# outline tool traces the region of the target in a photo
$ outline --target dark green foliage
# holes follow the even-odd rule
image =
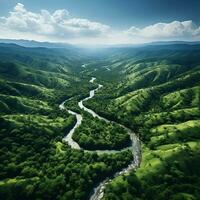
[[[100,120],[91,116],[87,114],[88,115],[85,114],[81,125],[75,132],[73,135],[73,139],[78,142],[79,145],[85,149],[94,149],[92,150],[99,149],[114,149],[121,149],[128,146],[130,143],[130,138],[126,130],[123,128],[113,123],[107,123],[102,120]]]
[[[179,153],[172,156],[170,158],[163,161],[163,168],[159,172],[159,174],[152,174],[150,173],[141,180],[133,172],[121,180],[116,180],[106,188],[106,195],[103,199],[110,200],[110,194],[114,194],[121,197],[119,199],[125,200],[124,194],[128,194],[132,199],[164,200],[171,199],[199,199],[200,195],[200,191],[199,187],[200,185],[199,170],[199,165],[200,153],[199,149],[193,152],[190,148],[185,150],[184,150]]]
[[[72,149],[61,140],[75,124],[75,117],[71,116],[65,111],[59,111],[58,104],[72,96],[79,99],[87,95],[89,90],[92,86],[88,82],[88,77],[84,78],[72,72],[79,72],[81,68],[75,68],[79,62],[77,55],[71,61],[65,57],[63,51],[56,51],[45,49],[29,49],[21,47],[9,45],[3,45],[0,51],[0,56],[1,60],[0,65],[0,114],[0,161],[0,199],[71,199],[78,199],[82,200],[87,199],[95,184],[129,164],[132,159],[132,154],[129,150],[121,153],[109,155],[98,155]]]
[[[198,170],[199,148],[199,126],[200,112],[199,108],[200,102],[200,71],[199,49],[193,50],[183,46],[179,49],[164,46],[162,50],[160,47],[153,47],[137,49],[125,49],[124,52],[119,49],[115,56],[108,58],[104,65],[107,65],[112,70],[118,71],[118,76],[113,82],[109,80],[104,79],[103,85],[105,86],[94,98],[84,103],[89,107],[101,115],[124,124],[135,130],[140,135],[140,139],[144,142],[144,155],[148,154],[153,155],[155,153],[157,160],[144,156],[141,167],[136,172],[129,175],[118,178],[106,186],[106,194],[104,199],[109,200],[146,199],[150,200],[173,199],[200,199],[199,192],[200,183]],[[162,125],[171,127],[163,130]],[[187,148],[182,150],[180,146],[186,146]],[[156,165],[157,161],[160,164]],[[180,148],[179,152],[176,151]]]
[[[68,115],[66,111],[59,111],[58,106],[62,101],[69,99],[65,106],[84,115],[83,124],[75,131],[74,138],[85,149],[119,149],[126,146],[129,142],[129,137],[124,129],[113,124],[107,124],[84,113],[77,107],[77,102],[88,95],[90,89],[97,85],[88,83],[89,78],[93,76],[97,77],[97,81],[104,85],[93,98],[84,104],[106,118],[119,122],[131,128],[138,134],[143,142],[143,158],[140,169],[119,177],[106,186],[104,200],[131,200],[136,199],[155,200],[200,199],[199,161],[200,157],[199,143],[200,91],[199,87],[200,83],[200,50],[199,46],[186,45],[152,46],[138,48],[108,49],[103,53],[89,59],[84,58],[75,50],[71,51],[62,49],[28,48],[1,44],[0,53],[0,128],[0,199],[56,199],[83,200],[87,199],[94,186],[105,178],[127,166],[133,158],[129,150],[118,153],[99,155],[95,153],[87,153],[81,150],[73,150],[61,140],[75,124],[75,118]],[[85,61],[89,63],[85,69],[80,67]]]

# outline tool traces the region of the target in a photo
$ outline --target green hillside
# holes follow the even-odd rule
[[[104,199],[109,200],[146,199],[150,200],[161,199],[199,199],[199,188],[200,184],[199,173],[199,167],[200,145],[199,141],[200,127],[200,61],[197,56],[200,52],[197,47],[193,49],[189,47],[172,48],[150,47],[145,50],[125,50],[121,52],[121,58],[118,54],[107,59],[107,65],[112,70],[106,73],[116,73],[118,78],[111,81],[107,77],[103,83],[105,86],[94,98],[86,102],[86,105],[105,117],[118,121],[128,126],[138,134],[143,143],[142,163],[139,169],[127,175],[117,177],[106,187]],[[100,77],[102,72],[95,73]]]
[[[194,45],[178,44],[120,48],[108,48],[91,53],[83,49],[71,48],[27,48],[12,44],[0,44],[0,160],[0,199],[12,200],[19,199],[85,200],[89,198],[95,186],[109,176],[112,180],[106,185],[103,200],[110,200],[165,200],[195,200],[200,199],[200,176],[199,172],[200,162],[200,45]],[[126,130],[113,122],[117,122],[129,128],[137,134],[141,141],[142,147],[142,161],[140,167],[124,175],[120,175],[112,179],[113,174],[127,167],[134,158],[130,150],[99,154],[82,150],[84,149],[91,150],[120,150],[130,145],[130,138]],[[75,131],[72,137],[83,149],[73,149],[67,143],[62,140],[76,124],[76,118],[64,110],[60,110],[59,105],[66,99],[65,107],[82,115],[83,119],[81,124]],[[78,107],[78,102],[89,95],[90,90],[96,88],[99,83],[103,85],[90,100],[84,101],[84,105],[93,110],[101,116],[112,121],[108,123],[98,118],[94,118]],[[92,83],[88,81],[94,76],[98,79]]]
[[[63,137],[69,132],[76,122],[75,116],[70,115],[65,111],[60,111],[58,106],[63,101],[72,97],[79,98],[86,95],[93,86],[89,82],[90,77],[80,75],[82,70],[81,66],[87,59],[80,56],[78,52],[73,50],[37,48],[26,48],[15,45],[7,44],[0,44],[0,124],[1,128],[0,133],[0,157],[1,161],[0,168],[0,199],[80,199],[80,200],[87,199],[89,194],[96,183],[107,176],[128,165],[132,157],[130,152],[126,151],[111,155],[100,155],[88,153],[71,149],[66,143],[62,142]]]

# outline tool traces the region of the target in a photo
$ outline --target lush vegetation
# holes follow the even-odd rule
[[[125,151],[121,153],[108,155],[99,155],[95,153],[86,153],[72,149],[61,140],[74,125],[76,121],[74,117],[58,109],[58,104],[64,100],[73,96],[78,99],[88,93],[89,89],[93,87],[89,82],[89,78],[85,78],[74,74],[82,70],[77,66],[79,62],[77,56],[73,57],[70,53],[67,57],[65,51],[55,50],[31,48],[25,48],[13,45],[1,45],[0,58],[1,56],[0,69],[0,124],[1,128],[0,133],[0,193],[0,199],[81,199],[79,200],[87,199],[95,184],[107,176],[112,174],[128,164],[132,158],[131,152]]]
[[[86,153],[70,149],[66,144],[61,142],[64,135],[73,126],[74,118],[65,114],[65,119],[63,118],[64,114],[62,116],[54,118],[29,115],[10,115],[3,116],[0,120],[1,129],[0,134],[1,139],[0,143],[1,155],[0,159],[2,161],[0,165],[1,170],[0,177],[0,195],[1,199],[82,199],[86,199],[91,191],[95,183],[101,180],[106,176],[110,175],[114,172],[127,165],[130,161],[132,157],[131,152],[126,151],[126,152],[110,155],[102,155],[100,156],[95,153]]]
[[[200,145],[199,141],[200,113],[200,67],[200,61],[197,55],[200,54],[198,47],[190,47],[179,46],[175,47],[150,47],[145,50],[141,49],[134,50],[138,53],[125,50],[126,54],[121,53],[120,59],[113,60],[113,57],[107,60],[107,64],[114,72],[118,71],[118,78],[111,80],[104,79],[104,83],[105,87],[92,99],[86,102],[87,106],[93,109],[98,113],[109,118],[120,122],[135,130],[139,134],[143,144],[143,156],[140,168],[126,176],[121,176],[115,179],[106,187],[104,199],[108,200],[131,199],[200,199],[200,195],[199,186],[200,188],[199,170],[198,172],[199,165]],[[100,78],[101,74],[100,70],[96,73]]]
[[[78,127],[73,135],[73,139],[82,147],[85,149],[92,150],[99,149],[121,149],[128,146],[130,143],[130,138],[126,130],[118,125],[117,125],[113,123],[108,123],[102,120],[97,119],[99,118],[94,118],[88,114],[85,114],[83,118],[82,124]]]
[[[164,145],[153,151],[149,149],[143,149],[143,160],[140,168],[126,176],[116,178],[112,183],[108,185],[106,189],[106,193],[103,199],[110,200],[114,200],[121,199],[125,200],[138,199],[146,199],[150,200],[156,199],[160,200],[169,199],[177,200],[178,199],[200,199],[200,193],[199,187],[200,183],[199,172],[200,147],[199,149],[200,144],[197,140],[197,142],[191,142],[183,144]]]
[[[153,199],[189,199],[193,200],[200,199],[200,181],[199,177],[200,141],[199,131],[200,125],[200,45],[178,45],[152,46],[137,48],[127,48],[107,49],[97,57],[87,58],[74,50],[37,48],[26,48],[13,45],[0,44],[0,54],[0,144],[0,199],[67,199],[82,200],[87,199],[95,185],[106,177],[128,165],[132,159],[131,151],[123,151],[119,153],[107,154],[87,153],[82,150],[71,149],[62,139],[75,123],[76,118],[58,109],[58,105],[65,99],[69,99],[65,106],[83,115],[83,123],[76,131],[73,137],[84,149],[119,149],[128,145],[129,139],[127,132],[122,128],[112,123],[108,124],[103,121],[93,118],[78,108],[77,102],[88,95],[90,89],[97,86],[88,82],[91,76],[95,76],[100,83],[104,85],[93,98],[83,103],[106,118],[122,123],[135,131],[143,142],[142,149],[143,153],[141,167],[129,174],[117,177],[106,186],[104,200]],[[85,62],[89,62],[84,68],[80,66]]]

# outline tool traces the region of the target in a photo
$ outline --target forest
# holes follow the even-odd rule
[[[200,183],[199,174],[200,142],[199,138],[200,114],[200,78],[200,60],[198,59],[199,51],[184,49],[184,56],[182,50],[170,50],[166,51],[167,46],[161,50],[160,48],[151,47],[152,53],[142,50],[141,54],[145,52],[148,58],[144,58],[142,54],[140,58],[132,57],[132,52],[126,54],[123,61],[123,53],[118,60],[108,62],[109,69],[118,70],[119,75],[118,79],[108,80],[104,80],[105,87],[92,99],[86,102],[86,105],[101,115],[121,123],[129,127],[138,134],[142,142],[142,161],[140,167],[131,173],[117,177],[106,186],[105,193],[103,199],[108,200],[146,199],[151,200],[171,199],[175,200],[180,199],[199,199],[199,189]],[[101,77],[101,72],[97,72],[96,75]],[[153,56],[150,60],[151,53]],[[129,61],[127,65],[127,58]]]
[[[105,53],[86,54],[83,49],[29,48],[16,45],[0,43],[0,161],[0,199],[11,200],[20,199],[85,200],[90,199],[95,187],[107,178],[112,179],[105,186],[103,200],[152,200],[170,199],[175,200],[195,200],[200,199],[200,176],[199,172],[200,164],[200,135],[200,45],[151,45],[147,47],[105,49]],[[141,142],[141,150],[142,154],[140,166],[128,173],[120,174],[113,178],[115,172],[120,172],[134,162],[134,151],[130,150],[131,142],[129,132],[119,124],[127,127],[138,136]],[[98,84],[103,84],[102,88],[97,91],[92,99],[84,101],[84,105],[112,122],[107,122],[94,117],[78,107],[78,102],[89,95],[90,90],[97,88]],[[73,149],[63,139],[75,125],[77,121],[75,116],[67,112],[69,109],[82,115],[83,119],[71,138],[80,145],[81,149]],[[65,100],[65,109],[60,110],[59,105]],[[94,150],[108,150],[108,152],[99,153]],[[91,77],[96,77],[95,83],[90,82]]]
[[[83,117],[83,121],[81,126],[80,127],[76,129],[75,133],[73,134],[73,138],[79,145],[85,149],[92,150],[98,149],[100,150],[102,149],[119,150],[126,147],[131,143],[130,138],[130,137],[125,129],[113,123],[108,123],[93,117],[86,113]]]

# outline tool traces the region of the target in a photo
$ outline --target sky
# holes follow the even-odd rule
[[[32,1],[28,0],[0,0],[0,38],[13,39],[24,39],[42,41],[59,42],[63,42],[75,44],[133,44],[157,41],[170,41],[175,40],[196,41],[200,40],[200,0],[36,0]]]

